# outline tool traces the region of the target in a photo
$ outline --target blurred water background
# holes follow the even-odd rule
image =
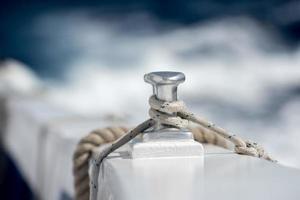
[[[148,105],[147,100],[152,91],[149,85],[143,83],[143,76],[146,72],[168,70],[181,71],[186,74],[186,82],[179,87],[179,98],[184,100],[192,111],[246,138],[250,138],[262,144],[279,160],[286,165],[300,168],[300,133],[299,129],[300,117],[300,1],[271,0],[267,1],[234,0],[226,1],[207,0],[201,1],[190,0],[186,1],[137,1],[133,0],[123,1],[19,1],[13,0],[1,3],[0,12],[0,57],[3,65],[15,67],[16,75],[12,78],[17,85],[25,87],[32,82],[43,86],[50,101],[84,115],[109,114],[125,118],[131,118],[137,122],[143,121],[147,116]],[[21,79],[17,75],[21,67],[33,71],[30,80]]]

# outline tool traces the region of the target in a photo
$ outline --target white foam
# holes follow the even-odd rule
[[[157,31],[155,26],[145,23],[145,34],[139,29],[136,34],[134,30],[127,29],[120,23],[115,21],[109,22],[98,20],[93,20],[84,12],[66,14],[56,13],[41,17],[33,29],[46,37],[48,33],[47,28],[58,30],[50,38],[47,44],[50,49],[62,50],[64,42],[71,44],[76,53],[73,57],[67,58],[64,67],[68,68],[67,81],[63,85],[49,84],[48,99],[55,103],[84,114],[104,114],[111,113],[125,116],[130,115],[138,121],[143,121],[147,116],[148,105],[147,100],[151,92],[150,85],[143,83],[143,74],[151,71],[164,70],[183,71],[187,78],[186,83],[180,86],[179,93],[181,99],[194,103],[190,108],[212,119],[217,119],[220,125],[232,130],[245,137],[254,138],[269,148],[273,154],[290,166],[300,167],[300,150],[297,146],[299,114],[298,105],[298,99],[292,97],[285,102],[285,107],[268,116],[261,116],[256,120],[243,116],[237,111],[232,111],[230,117],[219,109],[215,107],[216,113],[209,109],[202,108],[200,103],[202,99],[215,100],[212,104],[233,105],[234,109],[241,108],[253,115],[277,101],[274,91],[284,92],[287,88],[300,88],[300,50],[286,51],[274,35],[268,32],[256,22],[246,18],[228,19],[185,27],[175,27],[162,31]],[[276,115],[275,119],[270,120]]]
[[[7,60],[0,63],[0,92],[1,94],[6,93],[10,93],[14,92],[19,93],[28,93],[32,92],[37,89],[40,85],[40,81],[39,80],[32,70],[31,70],[25,65],[24,64],[13,59],[7,59]]]

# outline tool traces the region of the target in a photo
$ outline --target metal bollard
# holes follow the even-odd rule
[[[185,82],[185,76],[183,73],[179,72],[163,71],[158,72],[153,72],[145,74],[144,78],[145,82],[150,83],[153,87],[153,93],[157,99],[170,102],[178,100],[177,93],[177,89],[179,84]],[[156,127],[152,130],[143,134],[143,141],[158,140],[168,140],[189,139],[193,139],[193,136],[191,132],[185,129],[179,129],[171,127],[158,123],[157,123]],[[174,113],[170,113],[170,115],[177,115]]]

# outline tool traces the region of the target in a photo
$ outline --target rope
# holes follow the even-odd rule
[[[245,141],[239,137],[223,129],[208,121],[203,118],[196,116],[192,113],[188,111],[183,101],[166,102],[158,100],[154,95],[150,97],[149,102],[151,108],[149,112],[150,117],[158,121],[163,124],[171,125],[179,128],[183,128],[187,127],[189,121],[193,122],[214,132],[225,139],[231,142],[235,145],[234,149],[236,153],[246,155],[262,158],[271,161],[277,161],[272,159],[263,148],[263,147],[254,142],[248,141],[250,140]],[[167,117],[171,115],[167,114],[172,112],[177,113],[177,116]]]
[[[106,156],[138,135],[158,123],[179,128],[187,128],[190,121],[201,126],[189,128],[193,134],[196,141],[203,143],[207,143],[230,149],[230,143],[234,144],[234,149],[236,153],[246,155],[262,158],[270,161],[275,162],[260,145],[254,142],[242,140],[240,137],[230,133],[225,130],[206,120],[195,115],[187,110],[183,101],[166,102],[159,100],[154,96],[151,96],[149,100],[150,107],[149,114],[151,118],[142,123],[130,131],[125,127],[110,127],[93,131],[85,137],[81,139],[73,155],[73,168],[75,191],[75,200],[88,200],[90,196],[95,197],[97,196],[97,186],[98,176],[93,177],[91,182],[88,172],[89,166],[89,162],[92,156],[101,145],[103,147],[99,155],[97,153],[97,158],[94,162],[92,170],[94,170],[92,174],[99,175],[99,168],[101,163]],[[92,187],[90,191],[90,182]]]
[[[88,172],[89,164],[89,160],[94,150],[101,145],[112,142],[119,138],[125,133],[129,130],[124,127],[114,127],[110,128],[100,129],[93,131],[89,134],[80,140],[79,144],[78,144],[73,156],[73,169],[75,188],[75,195],[77,200],[89,199],[89,181],[90,183]]]

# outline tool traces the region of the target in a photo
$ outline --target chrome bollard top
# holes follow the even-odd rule
[[[177,99],[177,88],[179,84],[185,81],[185,76],[184,74],[180,72],[164,71],[160,71],[158,72],[153,72],[146,74],[145,74],[144,78],[145,82],[150,83],[153,87],[153,92],[156,97],[161,100],[166,101],[176,101]]]

